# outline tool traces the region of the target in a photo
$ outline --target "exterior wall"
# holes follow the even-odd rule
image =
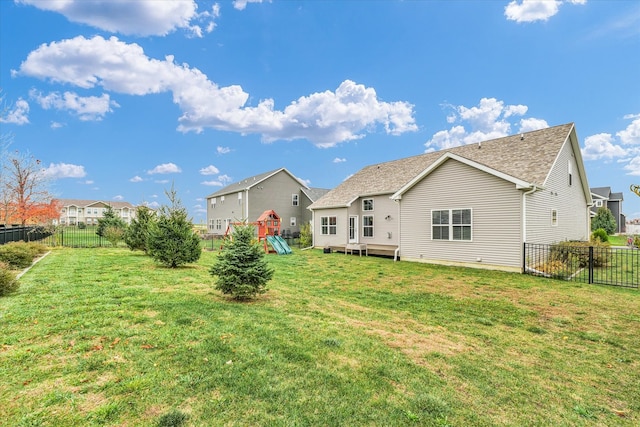
[[[313,216],[312,212],[307,208],[314,202],[308,198],[305,194],[301,192],[300,198],[301,204],[301,208],[300,217],[298,220],[298,228],[300,228],[303,224],[307,223],[311,223]]]
[[[358,215],[358,242],[362,243],[380,245],[390,245],[397,246],[399,241],[398,229],[399,219],[399,207],[398,203],[390,199],[391,194],[369,197],[362,197],[353,203],[350,211],[350,215]],[[373,215],[373,237],[368,237],[364,236],[364,222],[363,217]],[[363,211],[363,199],[373,199],[374,211]]]
[[[284,171],[281,171],[246,190],[242,190],[242,199],[240,200],[237,192],[230,193],[224,195],[224,203],[221,196],[216,196],[215,208],[212,204],[212,198],[207,198],[207,229],[210,234],[225,234],[227,221],[236,222],[247,220],[253,223],[265,210],[274,210],[281,219],[281,231],[299,232],[302,221],[304,221],[303,194],[301,190],[301,184]],[[298,206],[292,206],[292,194],[298,194]],[[216,225],[219,218],[222,223],[222,228],[217,230]],[[291,217],[295,217],[296,226],[291,226]]]
[[[86,206],[70,205],[66,205],[61,208],[61,212],[57,223],[61,225],[76,225],[79,223],[83,223],[87,225],[98,225],[98,219],[102,218],[108,205],[104,203],[95,203]],[[125,223],[130,224],[132,220],[136,217],[136,212],[135,208],[121,207],[123,208],[112,208],[113,210]]]
[[[621,211],[621,202],[618,200],[609,200],[607,204],[614,217],[616,221],[616,233],[620,233],[624,231],[624,216]]]
[[[323,209],[314,211],[313,224],[313,246],[318,247],[340,246],[346,244],[348,237],[348,223],[349,209],[345,208],[336,208],[332,209]],[[336,226],[336,234],[324,235],[321,234],[321,217],[329,217],[331,216],[335,216],[337,221]]]
[[[401,245],[400,256],[401,260],[429,262],[490,268],[520,269],[522,262],[522,192],[516,189],[514,184],[454,160],[450,159],[405,193],[400,201],[400,241]],[[445,209],[472,209],[472,241],[450,241],[432,240],[431,211]]]
[[[560,151],[557,159],[547,179],[544,190],[538,191],[526,197],[526,243],[533,243],[550,244],[570,240],[588,240],[590,236],[590,220],[589,209],[578,172],[576,160],[568,140]],[[555,208],[557,212],[557,225],[552,225],[552,212]],[[569,161],[573,174],[571,186],[569,185]]]

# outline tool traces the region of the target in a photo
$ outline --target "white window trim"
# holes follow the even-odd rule
[[[362,200],[362,211],[365,212],[373,212],[374,210],[374,199],[372,198],[367,198]],[[371,209],[365,209],[365,203],[366,201],[370,201],[371,203]]]
[[[292,194],[292,199],[291,197],[292,202],[292,206],[299,206],[299,195],[297,194]]]
[[[551,226],[553,227],[557,227],[558,225],[558,213],[557,209],[551,209],[551,218],[550,216]]]
[[[337,235],[337,216],[333,215],[329,216],[322,216],[320,219],[320,223],[321,235]],[[331,226],[331,218],[335,218],[335,224]],[[322,224],[324,219],[326,219],[326,225]],[[331,229],[335,230],[333,231],[335,232],[331,233]],[[326,227],[326,231],[325,233],[325,229]]]
[[[473,242],[473,208],[453,208],[451,209],[432,209],[430,212],[431,234],[431,240],[436,241],[469,242]],[[466,210],[470,211],[471,218],[469,224],[453,224],[453,211],[463,211]],[[471,235],[469,239],[454,239],[453,226],[466,226],[470,227]],[[433,212],[440,212],[443,211],[448,211],[449,224],[433,224]],[[433,229],[434,226],[442,227],[447,226],[448,228],[448,239],[438,239],[434,238]]]

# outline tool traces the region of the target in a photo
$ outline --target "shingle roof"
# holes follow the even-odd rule
[[[323,196],[330,191],[330,189],[318,188],[303,188],[302,191],[312,202],[314,202],[321,198]]]
[[[290,175],[291,177],[299,182],[302,188],[309,188],[301,181],[285,168],[280,168],[243,179],[242,180],[231,184],[207,196],[207,198],[216,197],[239,192],[258,184],[262,181],[281,171],[283,171]]]
[[[572,123],[524,133],[457,147],[373,165],[365,167],[311,205],[311,209],[345,206],[360,196],[395,193],[448,152],[472,161],[520,180],[539,186],[543,186],[558,154],[573,128]]]
[[[133,209],[136,207],[129,202],[115,201],[89,200],[84,199],[56,199],[61,206],[69,206],[86,207],[91,206],[95,204],[102,203],[110,206],[114,209],[118,209],[127,208]]]

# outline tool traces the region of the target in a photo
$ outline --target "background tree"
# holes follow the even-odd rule
[[[96,232],[97,235],[101,237],[106,237],[106,230],[111,227],[118,228],[122,230],[123,233],[127,226],[127,224],[116,213],[111,206],[107,206],[107,207],[102,217],[98,219],[98,226]]]
[[[17,151],[7,156],[4,162],[0,185],[2,217],[4,223],[18,223],[22,225],[36,222],[43,206],[50,205],[53,198],[48,190],[49,180],[43,169],[39,160],[30,155],[22,154]]]
[[[605,230],[609,236],[615,233],[617,226],[616,220],[612,213],[608,208],[604,207],[600,207],[597,211],[596,215],[591,221],[591,230],[594,231],[601,228]]]
[[[182,206],[172,185],[171,190],[165,192],[171,204],[160,207],[157,220],[151,223],[148,230],[147,248],[150,256],[156,261],[170,268],[175,268],[184,264],[194,262],[200,258],[202,251],[199,237],[193,230],[193,225],[188,216],[187,210]]]
[[[216,262],[210,270],[211,275],[217,276],[215,288],[240,300],[251,298],[266,291],[266,285],[272,278],[274,271],[269,266],[264,258],[265,252],[259,243],[255,241],[254,232],[254,227],[249,225],[235,226],[230,240],[224,246]]]
[[[312,245],[313,239],[311,225],[311,224],[307,222],[303,224],[302,224],[300,228],[300,247],[305,248],[309,247]]]
[[[149,230],[155,220],[154,212],[149,208],[145,206],[141,206],[137,208],[136,215],[127,229],[124,236],[124,241],[131,250],[141,250],[148,254],[147,241],[149,234]]]

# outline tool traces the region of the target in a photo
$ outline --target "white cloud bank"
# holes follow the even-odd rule
[[[623,168],[629,175],[636,176],[640,176],[640,114],[625,116],[625,119],[632,120],[630,124],[624,129],[616,133],[615,137],[609,133],[603,133],[590,136],[585,139],[584,147],[580,150],[585,161],[610,160],[617,159],[618,162],[624,164]]]
[[[264,1],[262,0],[234,0],[233,3],[233,7],[238,10],[244,10],[246,7],[248,3],[261,3]]]
[[[62,163],[55,164],[51,163],[47,168],[42,171],[45,176],[50,179],[75,178],[81,178],[86,176],[84,166]]]
[[[202,132],[205,128],[250,134],[260,134],[263,141],[307,139],[319,147],[330,147],[342,142],[360,139],[380,126],[387,134],[396,135],[417,130],[414,117],[413,105],[404,101],[386,102],[379,100],[375,90],[347,79],[334,90],[303,96],[292,102],[282,111],[274,110],[274,99],[261,100],[256,106],[248,106],[249,95],[238,85],[220,87],[200,71],[185,64],[176,64],[172,55],[160,60],[147,57],[140,45],[124,43],[115,37],[107,39],[97,36],[90,39],[78,37],[42,45],[30,53],[18,71],[12,71],[14,76],[23,75],[76,86],[85,89],[101,87],[105,90],[131,95],[141,95],[172,92],[174,101],[182,110],[178,128],[182,132]]]
[[[90,0],[61,0],[57,1],[45,0],[14,0],[18,3],[30,5],[42,10],[50,11],[62,14],[70,21],[88,25],[114,33],[143,36],[164,36],[178,29],[184,29],[190,34],[201,38],[203,32],[211,32],[215,26],[215,20],[220,14],[218,4],[214,4],[211,11],[197,12],[198,6],[195,0]]]
[[[79,120],[86,121],[94,120],[99,121],[108,113],[113,112],[112,107],[120,107],[117,103],[111,100],[109,94],[103,94],[99,97],[93,96],[83,97],[73,92],[65,92],[62,94],[55,92],[44,95],[34,90],[30,90],[30,97],[35,100],[43,109],[47,110],[52,108],[57,110],[70,111],[78,116]]]
[[[550,18],[558,13],[560,5],[564,3],[577,4],[585,4],[586,0],[515,0],[506,5],[504,13],[508,20],[512,20],[518,22],[525,22],[546,21]]]
[[[522,105],[505,105],[503,101],[492,98],[483,98],[478,105],[470,108],[463,106],[456,106],[448,105],[453,111],[446,120],[451,124],[455,124],[451,129],[436,132],[430,140],[425,143],[426,151],[434,151],[502,137],[512,134],[512,124],[506,119],[522,116],[527,113],[529,107]],[[518,120],[519,126],[517,132],[525,132],[549,127],[545,120],[532,118]]]
[[[163,174],[176,173],[180,173],[182,172],[181,168],[173,163],[164,163],[166,164],[161,164],[150,170],[147,173],[151,175],[154,174]]]
[[[22,99],[18,99],[13,107],[14,108],[8,108],[6,112],[0,116],[0,123],[5,123],[9,124],[22,125],[29,123],[28,115],[30,108],[28,102]]]

